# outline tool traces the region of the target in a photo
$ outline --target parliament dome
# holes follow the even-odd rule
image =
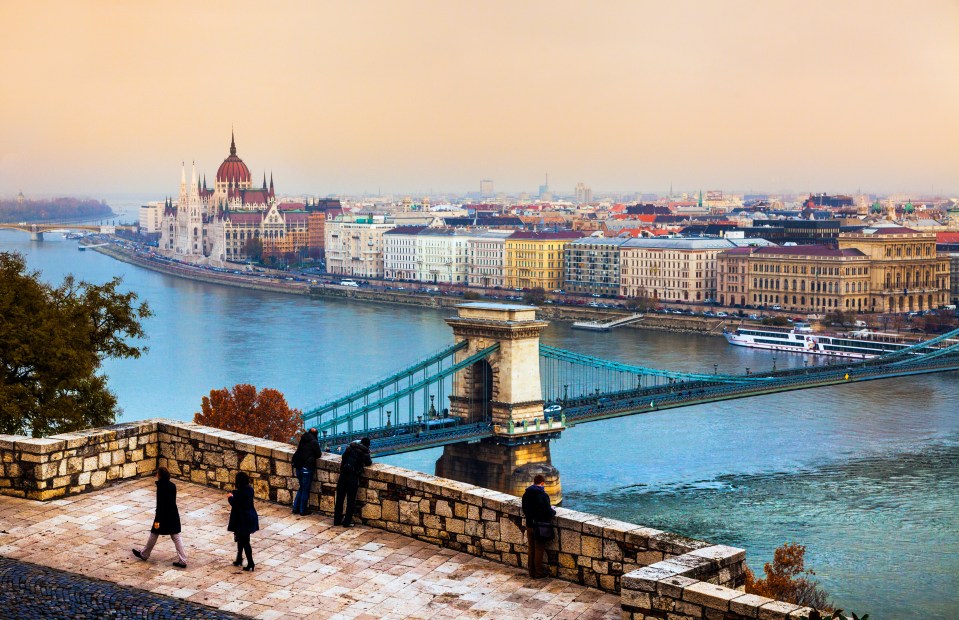
[[[215,181],[218,183],[241,184],[249,186],[253,180],[251,174],[245,163],[236,154],[236,148],[233,136],[231,137],[230,155],[223,162],[218,169]]]

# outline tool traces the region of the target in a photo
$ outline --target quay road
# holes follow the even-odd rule
[[[959,370],[959,352],[922,361],[890,362],[869,361],[776,371],[755,377],[753,381],[738,383],[702,381],[675,382],[671,384],[616,393],[598,394],[583,398],[569,399],[563,404],[562,421],[567,428],[576,424],[714,402],[850,383]],[[325,448],[338,452],[348,443],[362,436],[371,436],[371,452],[383,456],[442,446],[449,444],[474,441],[493,436],[492,423],[482,422],[431,429],[422,424],[400,425],[390,427],[361,429],[327,438],[325,432],[322,442]],[[544,419],[544,429],[554,419]],[[518,427],[515,432],[525,432]]]

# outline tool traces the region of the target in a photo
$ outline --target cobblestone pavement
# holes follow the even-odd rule
[[[258,502],[261,530],[251,537],[257,570],[248,573],[231,566],[236,546],[226,528],[229,511],[226,492],[177,480],[178,501],[189,568],[174,568],[175,552],[169,537],[161,537],[148,562],[135,559],[130,550],[145,544],[156,504],[153,478],[125,482],[95,492],[42,503],[0,495],[0,555],[234,613],[262,619],[302,617],[363,620],[412,618],[490,620],[528,619],[593,620],[620,618],[619,596],[554,579],[530,580],[524,571],[381,530],[360,526],[347,529],[332,526],[331,519],[315,514],[306,518],[292,515],[288,506]]]
[[[20,561],[0,557],[0,616],[7,620],[66,619],[163,619],[186,618],[198,620],[237,620],[238,615],[213,609],[172,597],[158,595]]]

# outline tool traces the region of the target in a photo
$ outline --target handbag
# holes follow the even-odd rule
[[[552,524],[548,522],[534,522],[533,529],[534,538],[539,541],[552,541],[555,537],[555,531]]]

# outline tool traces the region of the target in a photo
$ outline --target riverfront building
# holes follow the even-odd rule
[[[567,244],[585,236],[581,231],[538,232],[518,231],[506,238],[504,249],[505,283],[507,287],[529,289],[538,287],[547,290],[558,289],[562,287],[564,272],[564,249]]]
[[[384,234],[395,227],[395,224],[386,222],[384,216],[354,216],[342,215],[326,223],[325,232],[326,262],[326,271],[331,274],[353,276],[365,278],[383,278],[385,274],[384,269]]]
[[[163,211],[159,250],[195,262],[244,261],[256,247],[265,257],[290,258],[297,254],[322,254],[322,247],[310,246],[322,239],[325,216],[317,203],[312,210],[309,205],[300,203],[278,204],[272,176],[268,186],[265,172],[261,187],[254,186],[249,168],[237,154],[235,140],[231,135],[230,153],[218,168],[212,188],[208,188],[205,175],[201,181],[194,164],[190,183],[186,182],[185,165],[182,170],[180,188],[176,203],[168,202]],[[324,201],[324,210],[333,201]]]
[[[564,248],[564,278],[563,289],[569,293],[593,294],[615,296],[620,294],[621,279],[620,260],[622,246],[628,242],[629,238],[616,238],[586,237],[570,243]]]
[[[475,234],[468,240],[468,285],[473,287],[496,288],[505,286],[505,239],[514,233],[509,230],[486,230]]]
[[[950,286],[949,256],[936,254],[936,232],[920,232],[907,228],[892,226],[865,228],[858,232],[841,234],[837,242],[842,249],[856,248],[870,258],[870,295],[868,312],[902,312],[932,309],[948,303]]]
[[[678,238],[656,239],[636,238],[629,240],[621,246],[621,282],[619,294],[628,297],[650,297],[663,301],[704,302],[716,298],[716,256],[736,246],[732,240],[713,238]]]
[[[801,245],[794,246],[751,248],[740,248],[720,254],[717,260],[718,281],[717,300],[723,305],[778,306],[784,310],[803,312],[861,311],[869,304],[869,258],[857,249],[842,250],[820,245]]]

